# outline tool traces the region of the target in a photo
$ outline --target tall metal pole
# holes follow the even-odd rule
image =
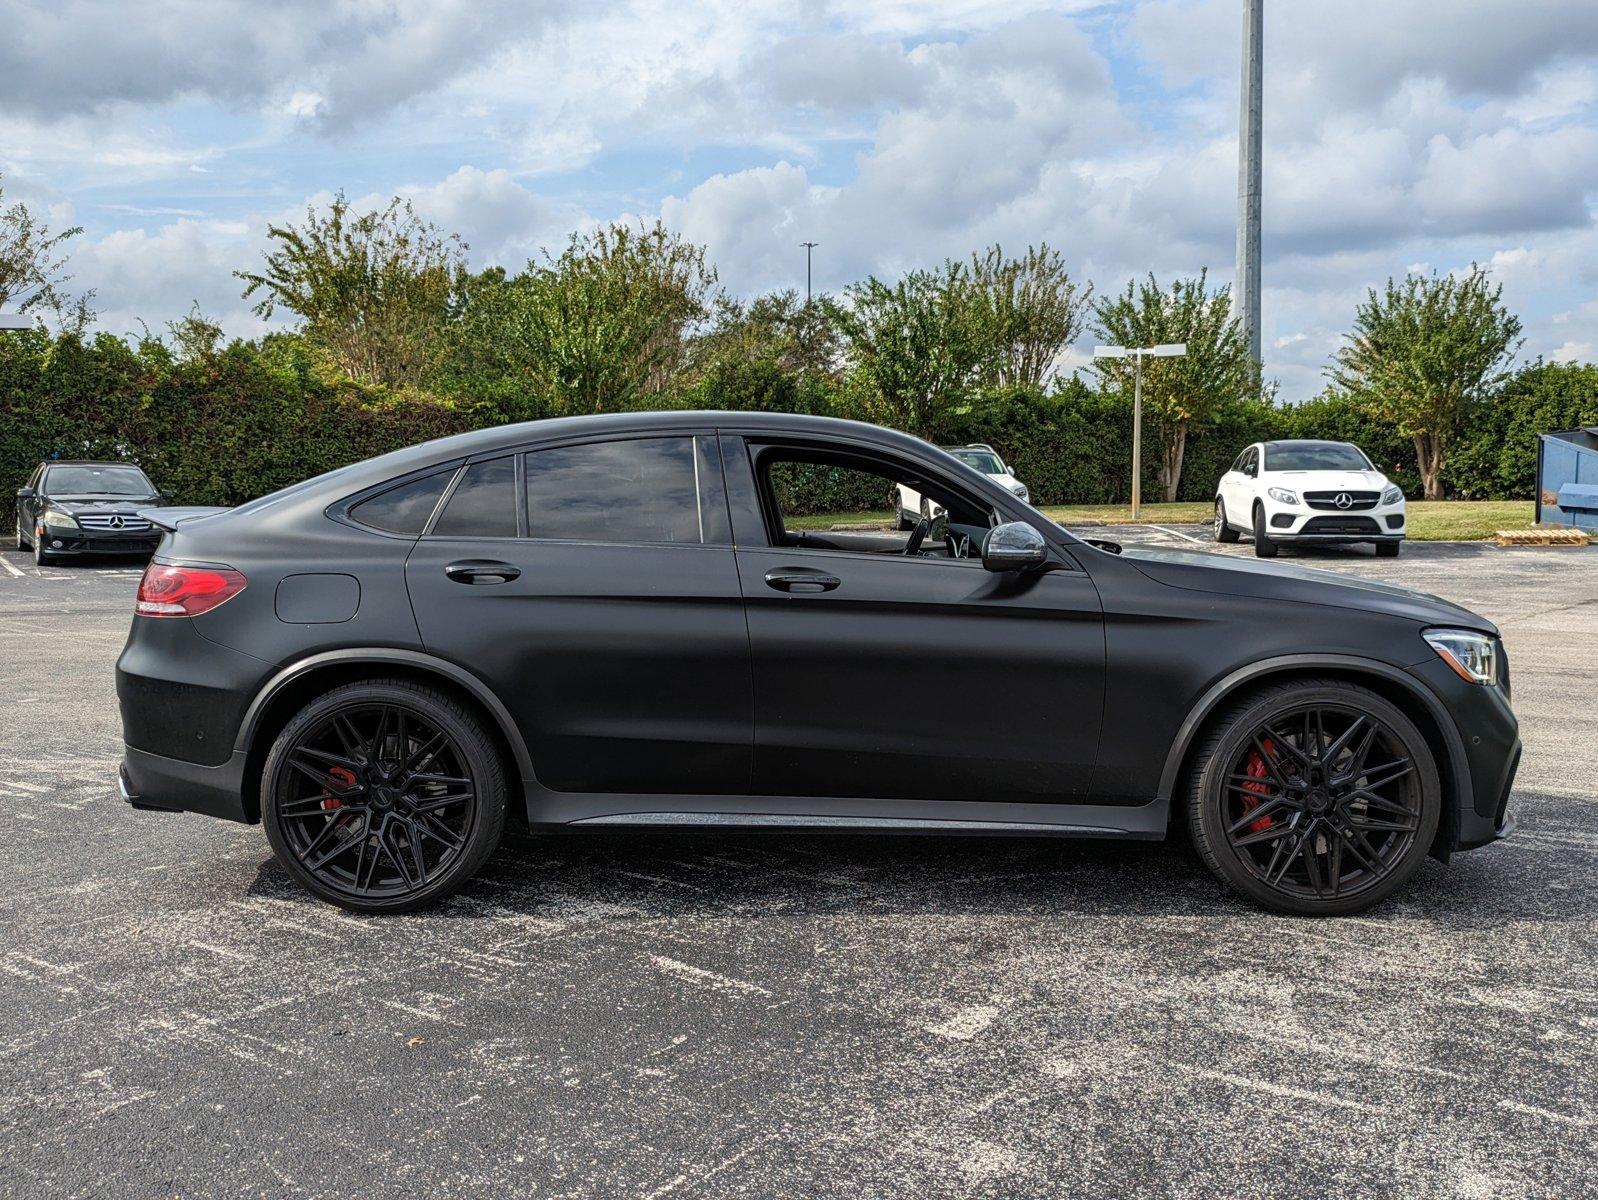
[[[1262,114],[1262,80],[1263,0],[1244,0],[1244,25],[1239,136],[1239,182],[1237,228],[1236,274],[1233,295],[1233,316],[1239,321],[1254,363],[1262,363],[1261,346]]]
[[[1131,494],[1131,515],[1134,522],[1138,520],[1140,512],[1141,468],[1141,378],[1144,355],[1140,352],[1134,352],[1134,410]]]
[[[806,249],[807,254],[806,269],[806,306],[810,306],[812,291],[811,281],[812,275],[811,269],[812,259],[812,251],[819,243],[812,241],[806,241],[801,243]]]

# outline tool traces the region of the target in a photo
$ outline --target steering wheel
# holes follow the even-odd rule
[[[930,539],[935,542],[945,540],[948,522],[947,512],[930,519],[924,516],[919,519],[908,540],[904,552],[904,556],[917,556],[923,544]]]

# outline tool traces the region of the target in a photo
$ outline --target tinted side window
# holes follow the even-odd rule
[[[518,524],[516,504],[514,458],[506,457],[470,465],[455,488],[431,532],[435,535],[514,538],[518,535]]]
[[[454,472],[447,470],[406,483],[363,501],[353,507],[348,514],[352,520],[382,531],[411,535],[420,535]]]
[[[526,482],[529,536],[536,538],[591,541],[674,543],[702,542],[692,437],[674,437],[596,443],[536,451],[526,454]]]

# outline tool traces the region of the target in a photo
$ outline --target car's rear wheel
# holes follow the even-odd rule
[[[1189,826],[1194,844],[1212,870],[1233,887],[1272,909],[1300,915],[1340,915],[1360,911],[1383,901],[1412,877],[1426,856],[1438,826],[1442,803],[1439,777],[1431,751],[1414,723],[1390,702],[1366,688],[1338,679],[1295,681],[1264,689],[1231,709],[1207,732],[1190,765]]]
[[[1256,505],[1254,512],[1253,540],[1256,556],[1260,558],[1273,558],[1277,556],[1278,546],[1267,534],[1267,518],[1263,505]]]
[[[262,778],[263,816],[270,845],[287,871],[313,894],[347,908],[370,913],[407,911],[434,903],[466,883],[498,845],[504,824],[506,789],[505,771],[493,742],[474,715],[444,692],[401,679],[343,685],[312,701],[290,720],[269,751]]]
[[[1239,541],[1239,531],[1230,527],[1227,521],[1224,503],[1221,497],[1216,497],[1213,533],[1214,541],[1222,543],[1235,543]]]
[[[1393,558],[1399,555],[1401,543],[1396,541],[1385,541],[1376,543],[1376,553],[1378,557]]]

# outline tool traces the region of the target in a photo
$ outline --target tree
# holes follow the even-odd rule
[[[52,234],[46,224],[36,218],[26,204],[20,202],[7,206],[3,203],[3,176],[0,176],[0,307],[13,307],[17,313],[49,311],[64,331],[81,334],[93,320],[92,291],[74,299],[65,290],[72,277],[66,273],[65,243],[84,231],[77,225]]]
[[[1188,349],[1183,357],[1144,360],[1143,369],[1143,408],[1161,450],[1159,477],[1167,503],[1177,499],[1189,432],[1209,421],[1224,402],[1259,394],[1256,367],[1238,323],[1229,315],[1229,288],[1208,291],[1206,270],[1194,278],[1176,280],[1165,290],[1151,273],[1145,282],[1130,282],[1124,293],[1102,299],[1094,307],[1095,331],[1110,343],[1134,347],[1185,342]],[[1095,368],[1106,385],[1132,390],[1134,360],[1096,359]]]
[[[997,243],[970,260],[973,295],[983,317],[987,347],[981,371],[984,383],[999,388],[1018,386],[1040,388],[1049,380],[1061,355],[1083,332],[1093,287],[1080,287],[1070,279],[1060,254],[1045,243],[1035,248],[1030,246],[1020,259],[1007,259]]]
[[[463,321],[464,354],[480,375],[498,372],[511,388],[530,394],[534,411],[558,414],[624,410],[670,389],[687,364],[689,332],[709,314],[716,277],[702,249],[657,223],[652,226],[613,225],[586,235],[574,235],[562,254],[515,276],[498,278],[469,289]]]
[[[1370,413],[1395,425],[1401,434],[1413,440],[1426,499],[1444,499],[1443,475],[1449,449],[1471,409],[1507,376],[1507,368],[1520,344],[1521,323],[1501,302],[1502,285],[1492,286],[1486,270],[1473,263],[1464,275],[1408,275],[1400,282],[1390,278],[1380,295],[1372,288],[1358,310],[1354,326],[1328,372],[1333,387]]]
[[[865,394],[866,411],[874,420],[935,440],[966,405],[982,361],[984,312],[965,266],[950,261],[937,271],[913,271],[892,285],[873,277],[845,289],[846,304],[827,303],[846,345],[846,359]]]
[[[275,245],[265,254],[265,267],[260,273],[234,272],[246,284],[243,296],[262,295],[254,311],[265,319],[282,307],[303,317],[305,340],[339,370],[359,381],[397,386],[423,384],[440,364],[455,289],[465,270],[465,243],[416,215],[409,201],[396,197],[378,212],[356,213],[340,192],[322,213],[309,207],[304,226],[270,226],[269,237]]]

